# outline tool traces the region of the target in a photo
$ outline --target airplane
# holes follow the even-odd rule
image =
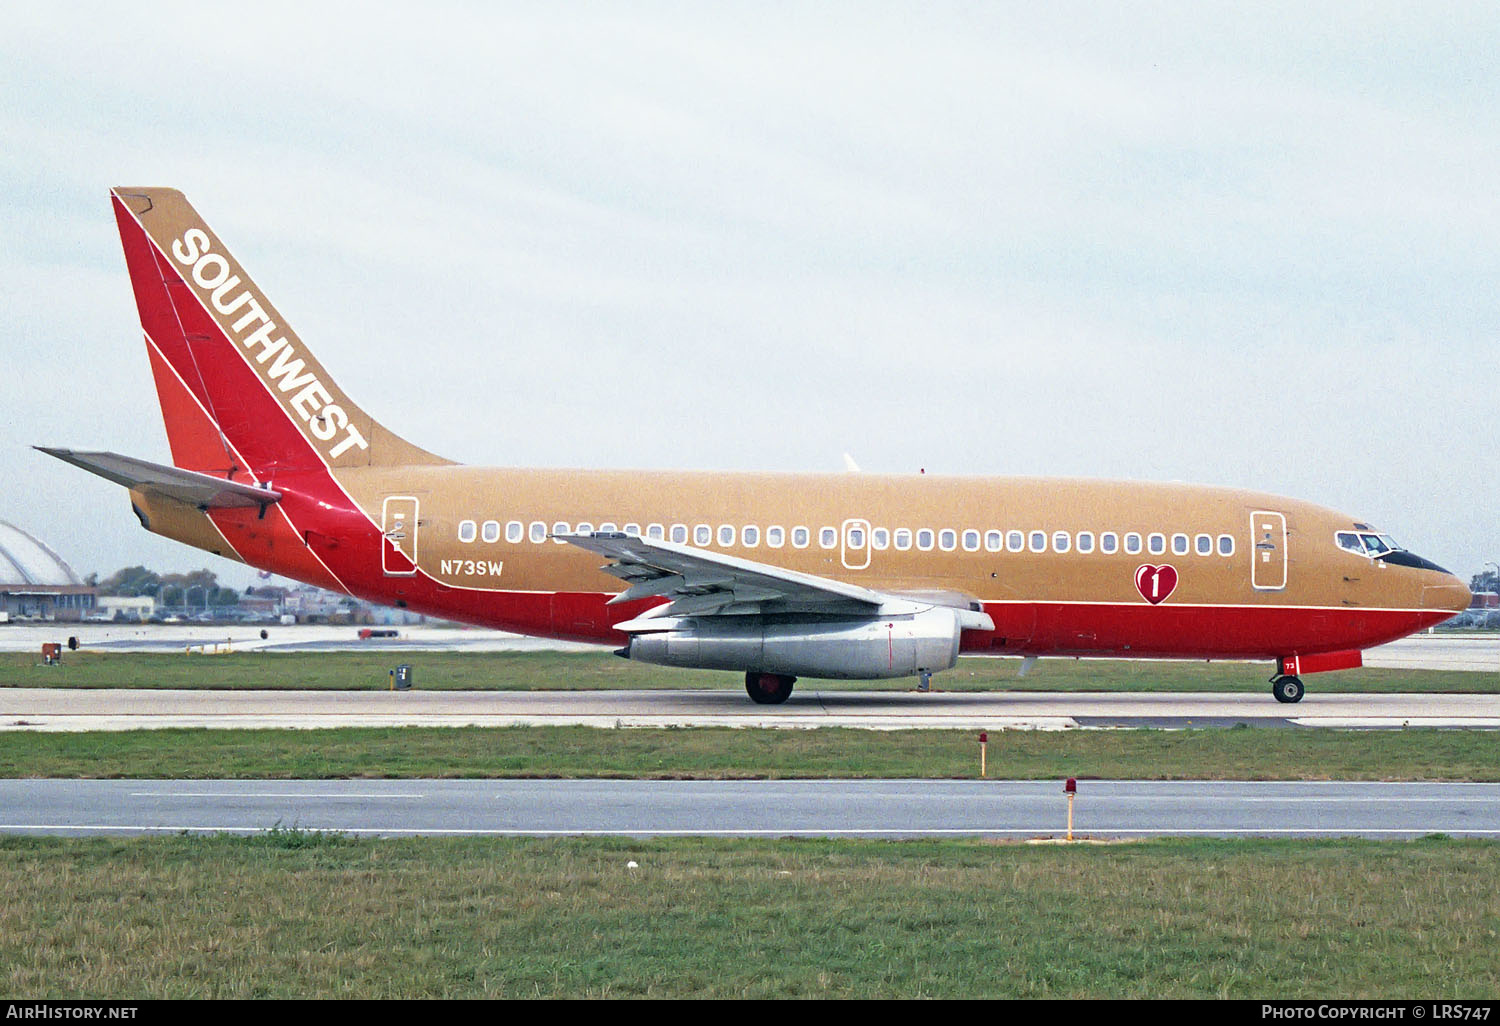
[[[1258,492],[1172,483],[863,473],[801,474],[488,468],[456,464],[397,437],[352,402],[179,190],[119,187],[111,198],[171,452],[171,466],[110,453],[37,448],[128,488],[134,513],[146,530],[299,581],[437,617],[525,634],[613,646],[622,657],[652,664],[743,672],[749,698],[764,705],[786,702],[797,678],[929,680],[967,654],[1269,661],[1274,698],[1291,704],[1305,694],[1301,675],[1362,666],[1362,651],[1444,621],[1467,607],[1471,593],[1460,580],[1359,519],[1318,505]]]

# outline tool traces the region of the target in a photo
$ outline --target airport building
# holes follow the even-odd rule
[[[0,622],[51,621],[80,621],[93,612],[98,590],[85,584],[60,556],[38,539],[13,525],[0,520]]]

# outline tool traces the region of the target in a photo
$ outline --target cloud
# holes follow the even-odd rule
[[[105,191],[113,183],[181,186],[349,392],[389,425],[432,449],[477,463],[832,469],[847,449],[867,468],[1183,478],[1283,491],[1366,515],[1457,570],[1494,558],[1498,460],[1483,428],[1496,408],[1500,211],[1492,181],[1500,140],[1490,109],[1499,18],[1475,8],[1064,5],[1035,10],[987,5],[503,6],[277,5],[245,10],[150,4],[91,18],[37,5],[11,13],[0,49],[0,238],[1,349],[12,415],[0,434],[0,475],[38,485],[9,495],[0,515],[43,533],[85,571],[136,562],[147,538],[64,468],[43,467],[25,445],[55,441],[166,456]],[[200,562],[194,552],[152,549],[167,569]],[[77,496],[102,506],[80,519]]]

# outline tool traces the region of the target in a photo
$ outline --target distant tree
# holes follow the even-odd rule
[[[1473,592],[1500,592],[1500,572],[1487,570],[1471,577],[1470,589]]]
[[[131,566],[117,571],[98,585],[100,592],[108,596],[130,597],[147,596],[159,597],[163,578],[142,566]]]
[[[216,574],[204,569],[183,573],[161,575],[160,599],[163,604],[171,606],[188,604],[190,600],[195,607],[202,603],[214,604],[213,596],[219,589]]]

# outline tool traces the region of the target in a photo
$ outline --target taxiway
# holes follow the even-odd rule
[[[1154,693],[826,691],[800,687],[784,706],[755,706],[740,690],[423,692],[359,691],[248,691],[0,688],[0,730],[73,731],[199,727],[223,729],[423,726],[762,727],[791,728],[849,727],[869,729],[1043,729],[1234,726],[1385,728],[1423,727],[1500,729],[1500,698],[1491,694],[1321,694],[1311,691],[1298,705],[1280,705],[1267,693]]]
[[[437,835],[815,836],[1056,838],[1065,835],[1068,809],[1058,781],[846,780],[765,781],[423,780],[396,781],[0,780],[1,833],[103,835],[192,832],[241,833],[297,828],[382,836]],[[1073,820],[1077,837],[1125,839],[1165,836],[1411,838],[1431,833],[1490,838],[1500,836],[1500,784],[1424,783],[1107,782],[1080,780]]]

